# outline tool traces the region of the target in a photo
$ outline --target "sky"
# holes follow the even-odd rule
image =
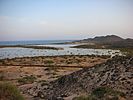
[[[21,40],[71,40],[88,38],[98,36],[106,35],[110,35],[112,34],[120,36],[124,38],[133,38],[133,0],[0,0],[0,41]]]

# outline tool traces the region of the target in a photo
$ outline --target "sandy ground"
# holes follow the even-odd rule
[[[34,98],[30,96],[31,95],[25,93],[24,91],[28,90],[28,88],[34,87],[36,83],[40,82],[44,82],[48,83],[49,82],[57,79],[64,75],[66,75],[72,73],[81,69],[84,67],[91,67],[97,64],[105,62],[108,59],[106,58],[97,57],[81,56],[63,56],[61,57],[32,57],[18,58],[7,60],[8,59],[2,60],[0,62],[0,81],[6,81],[10,82],[14,84],[19,88],[26,99],[27,100],[31,100]],[[24,83],[19,81],[21,79],[28,76],[31,77],[31,76],[36,78],[31,82]],[[45,67],[41,66],[37,66],[40,65],[45,65]],[[50,65],[53,65],[51,68]],[[65,66],[66,67],[61,67],[61,66]],[[70,98],[66,98],[67,100]],[[18,66],[15,66],[16,65]],[[67,67],[68,66],[70,67]],[[74,67],[71,67],[72,66]]]
[[[1,76],[5,77],[1,80],[3,81],[7,81],[12,83],[18,87],[21,91],[24,96],[25,96],[26,100],[29,100],[33,98],[29,96],[31,95],[23,93],[23,91],[25,91],[32,87],[34,87],[36,83],[41,82],[49,82],[55,80],[64,75],[66,75],[81,69],[82,68],[57,68],[41,67],[30,67],[22,66],[24,67],[20,66],[1,66],[0,69],[0,76]],[[33,83],[27,83],[23,84],[17,81],[20,79],[27,76],[31,76],[31,75],[37,78],[35,80]]]
[[[64,66],[69,66],[74,67],[72,66],[81,67],[87,67],[92,66],[96,64],[98,64],[102,62],[105,62],[107,60],[108,56],[54,56],[50,57],[52,56],[47,57],[41,56],[39,57],[26,57],[18,58],[10,59],[0,60],[0,66],[3,65],[14,65],[23,66],[21,65],[28,66],[43,66],[45,67],[50,66],[57,66],[55,67]]]

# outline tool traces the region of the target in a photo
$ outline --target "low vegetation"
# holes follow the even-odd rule
[[[133,56],[133,48],[119,48],[120,51],[125,55],[129,56]]]
[[[9,83],[1,82],[0,85],[0,100],[24,100],[23,96],[22,96],[16,86],[13,85]]]
[[[54,63],[54,61],[52,60],[45,60],[44,63],[49,65]]]
[[[113,89],[105,87],[100,87],[98,88],[97,88],[93,91],[92,91],[91,95],[87,96],[81,96],[73,98],[73,100],[120,100],[120,98],[125,98],[125,94],[122,92],[113,90]]]
[[[0,71],[0,81],[4,81],[5,79],[4,72]]]
[[[10,65],[17,66],[29,66],[29,67],[33,66],[48,67],[60,67],[65,66],[66,68],[69,64],[69,66],[77,67],[81,67],[81,68],[85,66],[85,67],[87,66],[91,66],[89,65],[93,66],[95,64],[91,61],[96,61],[97,64],[104,62],[111,57],[107,55],[64,55],[62,56],[46,56],[30,57],[21,57],[9,59],[1,59],[0,62],[0,66],[12,66]],[[98,61],[96,60],[99,59]]]
[[[18,81],[20,84],[28,84],[32,83],[36,80],[36,76],[35,78],[32,74],[31,76],[26,76],[22,78],[19,78]]]

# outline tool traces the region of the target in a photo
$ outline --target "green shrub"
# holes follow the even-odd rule
[[[91,95],[85,96],[81,96],[73,98],[73,100],[119,100],[119,97],[125,97],[125,94],[122,92],[118,91],[114,91],[113,89],[105,87],[101,87],[94,89],[94,91],[92,91]]]
[[[107,94],[107,91],[105,87],[101,87],[96,89],[92,92],[92,95],[94,95],[99,98],[102,98],[103,97],[106,92]]]
[[[100,87],[96,89],[92,92],[91,96],[92,94],[93,97],[100,98],[108,98],[108,96],[111,96],[112,97],[111,100],[118,100],[118,98],[119,96],[124,97],[125,97],[125,94],[122,92],[113,90],[113,89],[106,87]]]
[[[45,60],[44,63],[47,64],[52,64],[55,63],[51,60]]]
[[[19,78],[18,81],[19,83],[24,84],[32,83],[36,80],[36,76],[35,78],[32,74],[31,76],[26,76],[22,78]]]
[[[9,83],[4,83],[6,82],[2,83],[4,82],[0,83],[0,100],[24,100],[23,96],[22,96],[16,87],[16,86],[13,85]]]

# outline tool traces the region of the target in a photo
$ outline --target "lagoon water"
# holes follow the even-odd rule
[[[63,50],[59,50],[45,49],[38,49],[24,48],[16,47],[0,48],[0,59],[10,58],[21,57],[27,57],[42,56],[52,56],[67,55],[110,55],[112,56],[117,55],[121,55],[120,51],[118,50],[102,49],[85,49],[73,48],[69,48],[72,46],[76,46],[72,44],[52,44],[48,43],[44,44],[37,44],[37,45],[35,44],[37,43],[33,44],[32,45],[40,46],[44,46],[59,47],[64,48]],[[62,42],[61,40],[60,42]]]
[[[8,58],[21,57],[26,57],[41,56],[50,56],[65,55],[119,55],[121,54],[119,50],[115,50],[103,49],[85,49],[69,48],[68,44],[67,46],[62,45],[64,49],[65,50],[56,50],[42,49],[38,49],[22,48],[15,47],[9,48],[0,48],[0,59]],[[58,45],[58,47],[62,47],[60,46]],[[57,46],[56,44],[55,48]],[[51,46],[53,46],[52,44]]]
[[[44,45],[48,44],[52,44],[59,43],[70,42],[74,40],[30,40],[28,41],[0,41],[0,45],[34,45],[34,44],[39,45],[43,45],[46,44]]]

